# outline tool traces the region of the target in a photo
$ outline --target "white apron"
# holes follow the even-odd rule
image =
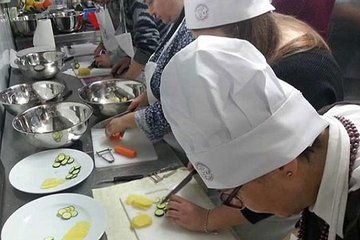
[[[108,9],[99,5],[95,5],[97,9],[95,14],[99,23],[99,27],[101,35],[102,40],[105,47],[108,51],[115,51],[119,46],[131,59],[134,55],[134,49],[131,34],[126,31],[126,25],[124,26],[125,32],[121,34],[116,35],[116,32],[113,25]],[[125,19],[124,13],[121,13],[123,24],[125,24]],[[124,8],[121,0],[122,11]]]
[[[145,76],[146,88],[148,101],[150,105],[154,104],[158,99],[153,95],[151,88],[151,80],[157,66],[157,62],[148,61],[145,66],[145,71],[144,69]],[[169,133],[164,136],[164,139],[166,142],[177,150],[184,152],[172,133]],[[171,37],[167,42],[164,47],[158,59],[160,59],[163,54],[167,49],[177,34],[177,33],[182,25],[184,20],[179,24],[179,26],[178,27]],[[150,59],[152,58],[154,54],[150,57]]]

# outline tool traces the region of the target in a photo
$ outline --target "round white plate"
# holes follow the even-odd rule
[[[26,55],[27,54],[31,53],[35,53],[47,51],[53,51],[57,50],[52,47],[48,46],[39,46],[37,47],[32,47],[23,49],[17,52],[16,55],[17,57],[21,57]]]
[[[12,186],[17,189],[24,192],[42,194],[56,192],[69,188],[78,184],[87,178],[93,170],[94,166],[93,159],[87,154],[78,150],[63,148],[55,149],[43,151],[29,156],[17,163],[11,170],[9,174],[9,180]],[[55,178],[58,179],[64,179],[68,175],[70,168],[76,165],[80,165],[81,167],[80,171],[77,177],[69,180],[65,180],[65,182],[54,188],[44,189],[41,188],[42,183],[47,179]],[[63,153],[69,155],[75,159],[74,163],[65,165],[57,168],[51,167],[59,153]]]
[[[105,211],[95,200],[85,195],[64,193],[65,194],[56,194],[50,195],[37,199],[26,204],[14,212],[7,220],[3,226],[1,234],[1,239],[8,240],[43,239],[48,236],[52,236],[55,239],[62,239],[65,234],[79,221],[86,221],[90,223],[90,229],[85,239],[86,240],[97,240],[102,236],[105,230],[107,221]],[[64,220],[56,216],[59,209],[69,206],[74,206],[78,213],[78,215],[68,220]]]

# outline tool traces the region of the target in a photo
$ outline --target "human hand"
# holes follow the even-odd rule
[[[186,229],[193,231],[204,231],[204,226],[206,225],[208,210],[192,203],[184,198],[175,195],[171,196],[169,201],[166,215],[170,221]]]
[[[112,66],[110,59],[110,56],[107,54],[102,54],[95,57],[95,62],[97,67],[108,68]]]
[[[133,100],[128,107],[127,110],[132,112],[133,111],[141,107],[147,106],[149,103],[148,104],[147,93],[145,92],[143,93],[134,99]]]
[[[105,127],[105,133],[107,137],[111,138],[114,134],[118,133],[122,133],[127,129],[132,128],[136,128],[137,126],[135,122],[135,114],[133,113],[128,113],[128,114],[112,119],[109,124]]]
[[[100,53],[105,50],[106,50],[104,45],[102,44],[104,43],[100,43],[97,47],[94,52],[94,56],[98,56],[102,54]]]
[[[129,67],[131,63],[131,58],[129,57],[125,57],[118,62],[119,63],[114,64],[111,71],[112,75],[122,75]]]

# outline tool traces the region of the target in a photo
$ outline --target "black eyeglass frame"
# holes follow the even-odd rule
[[[244,205],[242,200],[238,197],[238,193],[242,186],[238,186],[232,190],[230,194],[224,193],[226,192],[221,192],[220,194],[220,198],[223,202],[223,205],[230,206],[228,207],[236,208],[241,210],[245,208],[245,205]],[[231,203],[235,198],[240,204],[233,204]]]

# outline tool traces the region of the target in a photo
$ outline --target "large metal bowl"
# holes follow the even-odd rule
[[[57,100],[62,93],[65,88],[63,84],[57,82],[51,81],[40,81],[33,83],[28,83],[15,85],[4,90],[0,94],[0,104],[3,104],[6,110],[11,114],[15,116],[28,109],[34,106],[46,103],[46,102],[51,101]]]
[[[61,11],[57,11],[51,14],[51,18],[57,30],[61,32],[66,33],[78,31],[82,28],[83,24],[83,13],[79,11],[69,10],[63,10]]]
[[[82,103],[70,102],[63,102],[59,103],[49,103],[33,107],[18,115],[14,118],[12,124],[13,128],[27,138],[28,142],[40,148],[56,148],[70,145],[84,134],[87,129],[88,121],[92,114],[92,110],[90,106]]]
[[[60,71],[64,64],[64,60],[65,54],[61,52],[55,51],[45,51],[43,52],[29,53],[25,55],[20,57],[14,61],[18,66],[24,76],[28,76],[34,79],[48,79],[52,78]]]
[[[19,16],[13,19],[12,18],[11,24],[15,33],[21,36],[33,36],[37,26],[37,17],[35,14],[31,14],[29,15]]]
[[[127,110],[127,108],[134,98],[140,95],[144,92],[146,88],[144,84],[138,81],[131,80],[117,79],[112,79],[108,80],[103,80],[97,81],[78,89],[79,96],[83,101],[91,106],[94,110],[94,114],[100,117],[110,117],[123,112]]]

